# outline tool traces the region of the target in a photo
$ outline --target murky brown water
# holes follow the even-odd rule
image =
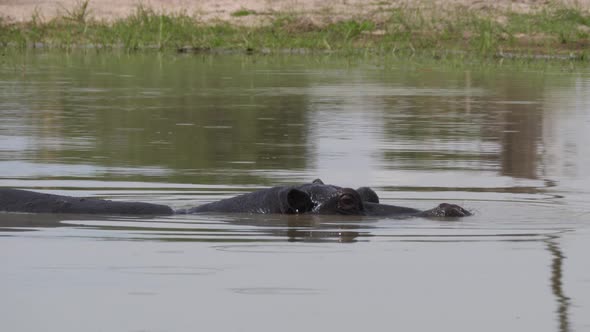
[[[456,221],[303,216],[201,215],[143,218],[100,216],[35,215],[0,213],[0,307],[3,331],[299,331],[303,330],[374,331],[585,331],[590,329],[590,268],[585,256],[590,248],[590,70],[537,69],[506,64],[493,68],[456,67],[408,61],[353,60],[334,57],[281,57],[59,54],[25,54],[5,54],[0,60],[0,187],[28,188],[52,193],[165,203],[180,209],[270,185],[309,181],[317,177],[336,185],[373,187],[387,203],[427,209],[443,201],[462,205],[476,212],[475,216]]]

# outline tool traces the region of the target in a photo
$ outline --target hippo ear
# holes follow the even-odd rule
[[[361,196],[361,200],[364,202],[379,203],[379,198],[378,196],[371,188],[367,187],[361,187],[356,190],[359,194]]]
[[[320,179],[318,178],[314,180],[313,179],[312,184],[324,184],[324,182]]]
[[[292,188],[288,188],[280,193],[281,209],[281,213],[288,214],[299,214],[311,211],[314,205],[309,195],[306,193],[300,190]]]

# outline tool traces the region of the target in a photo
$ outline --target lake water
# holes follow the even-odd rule
[[[385,203],[426,209],[443,202],[457,203],[476,213],[472,217],[448,220],[368,218],[327,216],[191,215],[146,218],[111,216],[57,215],[0,213],[0,314],[3,331],[433,331],[590,331],[590,266],[586,257],[590,247],[590,69],[560,65],[448,65],[425,61],[341,58],[332,56],[178,56],[173,54],[19,53],[0,56],[0,187],[26,188],[50,193],[163,203],[181,209],[269,186],[304,182],[319,178],[328,183],[351,187],[372,186]]]

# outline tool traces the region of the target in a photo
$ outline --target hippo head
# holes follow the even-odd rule
[[[335,192],[323,202],[319,202],[314,208],[314,212],[320,214],[335,214],[356,215],[360,215],[364,214],[364,208],[361,195],[353,189],[349,188],[341,188]]]

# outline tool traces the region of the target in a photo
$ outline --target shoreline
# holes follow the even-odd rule
[[[296,1],[255,0],[234,2],[223,0],[215,3],[207,0],[198,3],[172,0],[153,0],[140,3],[123,0],[118,7],[110,0],[100,2],[102,8],[90,0],[39,1],[29,0],[15,6],[16,0],[12,0],[0,5],[4,18],[0,18],[0,48],[42,48],[69,49],[76,48],[142,50],[175,50],[181,52],[209,53],[224,52],[309,54],[315,52],[328,52],[394,54],[410,55],[423,54],[434,57],[463,56],[544,59],[588,60],[590,47],[590,0],[554,2],[550,5],[541,5],[533,1],[513,1],[501,0],[492,6],[482,5],[482,1],[466,0],[409,2],[400,0],[367,3],[359,0],[328,1],[331,7],[321,7],[316,0]],[[49,15],[44,5],[53,6],[56,13]],[[19,10],[22,16],[6,18]],[[105,8],[119,8],[115,14]],[[32,13],[25,11],[36,4]],[[165,4],[167,10],[157,9]]]
[[[352,19],[398,8],[412,9],[429,8],[459,8],[481,12],[511,12],[523,14],[533,13],[557,7],[575,9],[586,12],[590,11],[590,0],[558,0],[541,2],[533,0],[497,0],[492,3],[480,0],[388,0],[384,1],[346,0],[212,0],[192,1],[188,0],[25,0],[5,0],[0,3],[0,18],[6,23],[27,23],[33,20],[49,21],[66,15],[82,5],[86,5],[88,18],[92,20],[112,22],[134,15],[138,7],[148,8],[159,14],[168,15],[184,14],[205,23],[224,22],[232,24],[257,26],[264,22],[264,16],[274,16],[287,13],[307,17],[311,19],[335,20]]]

